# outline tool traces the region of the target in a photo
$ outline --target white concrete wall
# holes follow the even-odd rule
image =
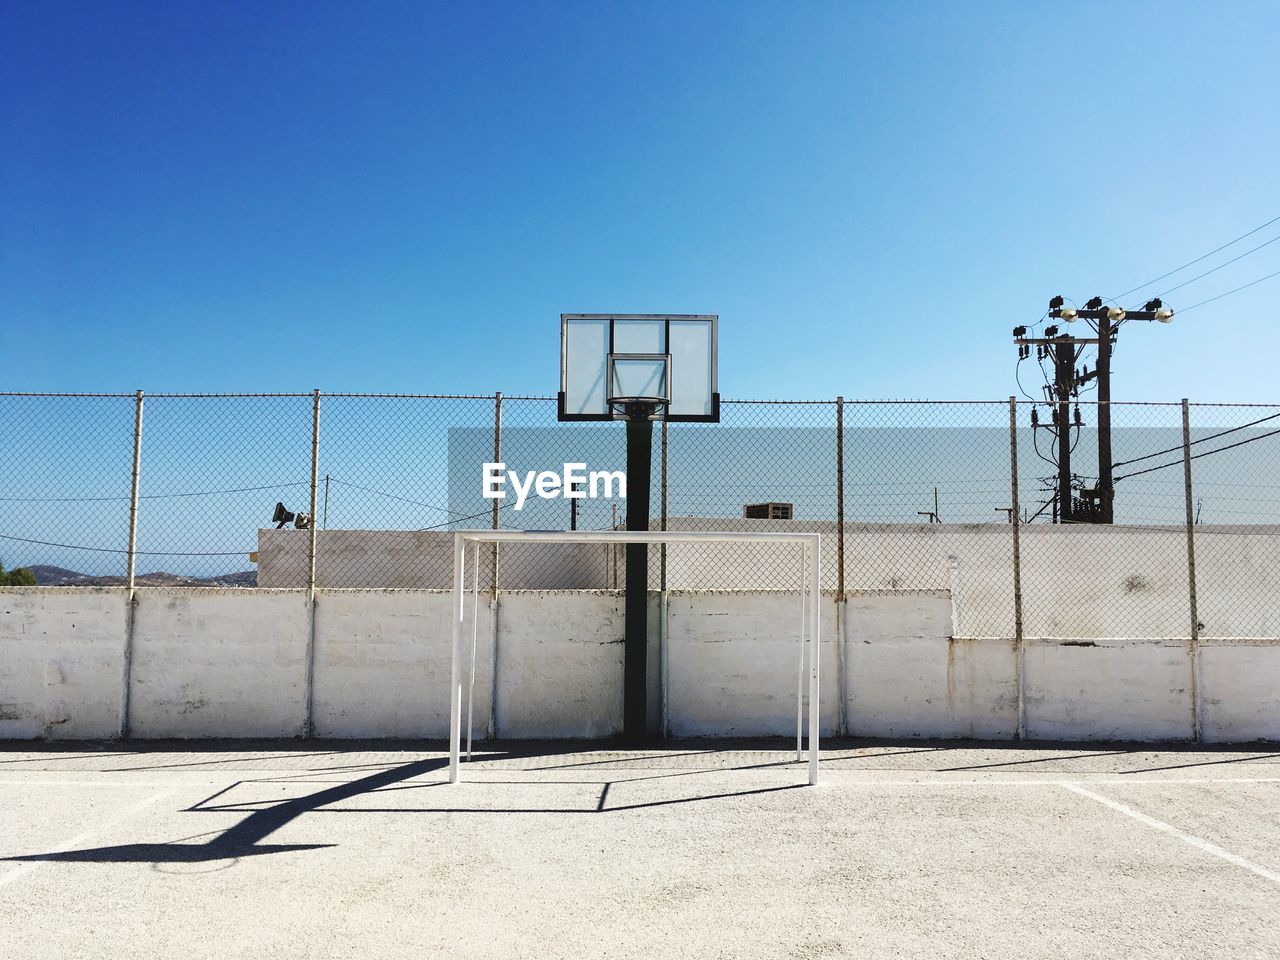
[[[1016,657],[1012,641],[956,639],[951,634],[951,597],[944,591],[854,596],[849,599],[846,631],[849,698],[848,728],[868,736],[913,737],[919,736],[1009,738],[1017,732]]]
[[[305,655],[309,626],[306,591],[283,591],[197,588],[157,589],[138,589],[134,625],[130,717],[130,729],[136,737],[291,737],[301,734],[305,718]]]
[[[118,728],[123,689],[121,668],[126,635],[127,591],[122,588],[37,587],[0,589],[0,738],[44,738],[53,739],[101,738],[114,735]]]
[[[346,591],[318,591],[316,606],[314,717],[316,736],[337,738],[404,737],[448,737],[448,689],[450,673],[451,601],[450,593],[394,590]],[[478,646],[476,729],[483,737],[488,716],[489,606],[482,596],[480,608],[482,642]]]
[[[794,592],[677,592],[668,598],[669,650],[668,713],[674,736],[795,736],[796,702],[800,664],[801,596]],[[821,608],[820,702],[823,733],[835,732],[839,715],[838,654],[835,602],[825,596]],[[808,672],[802,681],[808,698]]]
[[[1026,702],[1028,739],[1118,740],[1189,740],[1193,735],[1190,644],[1184,641],[1129,641],[1029,642],[1024,653],[1024,695]]]
[[[300,735],[305,717],[306,648],[311,620],[306,591],[178,588],[139,589],[134,617],[130,725],[135,737],[290,737]],[[1017,728],[1016,652],[1011,639],[966,639],[953,632],[953,598],[945,591],[880,591],[850,596],[842,630],[846,664],[844,703],[850,734],[887,737],[1013,737]],[[314,730],[321,737],[445,737],[450,646],[449,594],[437,591],[319,590],[315,610]],[[105,738],[118,734],[129,604],[122,588],[0,588],[0,738]],[[669,596],[669,719],[675,735],[790,735],[794,732],[799,597],[796,592],[676,591]],[[610,591],[500,593],[497,610],[497,732],[501,737],[599,737],[621,727],[623,596]],[[1192,734],[1191,650],[1186,640],[1029,640],[1024,647],[1025,724],[1028,737],[1045,739],[1189,739]],[[1201,720],[1206,741],[1280,740],[1280,642],[1205,642],[1200,653]],[[838,608],[829,595],[822,603],[822,724],[827,735],[838,729]],[[476,737],[487,735],[491,670],[488,598],[480,601],[474,717]],[[651,715],[658,716],[657,600],[651,597]]]
[[[1033,524],[1021,527],[1024,636],[1078,639],[1129,637],[1185,638],[1190,632],[1185,530],[1181,527],[1143,528],[1118,526]],[[845,567],[847,590],[952,590],[957,597],[957,637],[1007,638],[1013,635],[1012,530],[1007,524],[846,524]],[[1199,617],[1204,637],[1277,638],[1280,626],[1280,528],[1197,527]],[[317,533],[317,583],[323,587],[446,589],[452,584],[452,534],[444,531],[330,530]],[[737,543],[669,546],[668,585],[671,590],[793,590],[799,578],[798,548]],[[616,589],[607,547],[591,544],[502,546],[501,589]],[[259,530],[258,581],[261,587],[299,587],[305,584],[308,533],[302,530]],[[672,517],[669,528],[817,531],[823,534],[824,583],[833,586],[837,544],[834,522]],[[488,549],[480,550],[482,584],[492,576]],[[658,587],[654,563],[650,588]]]
[[[1190,628],[1185,528],[1033,524],[1020,527],[1025,636],[1090,639],[1122,637],[1186,638]],[[1006,523],[984,524],[846,524],[844,553],[846,589],[950,589],[957,597],[957,636],[1002,638],[1013,637],[1012,528]],[[1280,638],[1280,527],[1239,527],[1204,525],[1196,527],[1198,609],[1202,637]],[[773,545],[676,545],[669,548],[668,585],[671,589],[794,589],[798,562]],[[824,570],[836,569],[836,526],[835,522],[722,519],[670,517],[669,529],[715,529],[816,531],[822,533]]]
[[[497,722],[499,734],[520,737],[602,737],[621,731],[622,721],[624,597],[616,592],[528,593],[500,594],[499,614]]]
[[[1200,686],[1203,737],[1206,741],[1227,743],[1264,739],[1280,739],[1280,644],[1220,643],[1209,641],[1200,647]]]
[[[453,533],[449,531],[415,530],[329,530],[317,531],[317,586],[338,588],[451,589],[453,576]],[[502,544],[499,565],[501,590],[556,590],[605,589],[613,586],[609,551],[618,552],[620,548],[596,544]],[[269,588],[297,588],[307,585],[309,531],[275,528],[258,530],[257,586]],[[480,584],[492,583],[492,548],[485,544],[479,551]]]

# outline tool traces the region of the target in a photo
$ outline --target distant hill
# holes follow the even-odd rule
[[[194,577],[163,572],[136,574],[135,583],[140,586],[256,587],[257,574],[256,569],[210,577]],[[127,580],[122,576],[90,575],[52,565],[33,565],[27,567],[36,577],[37,585],[46,586],[123,586]]]

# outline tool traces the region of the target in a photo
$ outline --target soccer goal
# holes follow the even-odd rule
[[[612,544],[731,543],[736,542],[788,544],[797,548],[797,582],[802,598],[797,634],[798,663],[796,696],[797,710],[797,760],[801,760],[804,732],[804,682],[807,663],[808,683],[808,773],[810,785],[818,782],[820,711],[819,699],[821,563],[820,558],[820,534],[813,532],[789,532],[583,531],[464,530],[455,532],[452,622],[453,630],[450,697],[450,749],[449,782],[459,783],[462,744],[463,668],[467,655],[464,634],[467,593],[471,592],[473,634],[471,639],[469,692],[473,687],[476,661],[479,551],[480,543],[595,543]],[[467,546],[472,545],[472,583],[467,591]],[[471,753],[471,723],[467,724],[467,755]],[[467,710],[471,715],[471,697],[468,691]]]

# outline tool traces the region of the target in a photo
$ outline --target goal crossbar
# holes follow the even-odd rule
[[[463,662],[466,658],[464,639],[466,600],[466,545],[473,544],[473,632],[475,628],[479,592],[478,575],[478,550],[480,543],[597,543],[614,544],[727,543],[742,542],[790,544],[801,547],[800,590],[803,598],[798,638],[799,662],[797,681],[797,761],[800,757],[804,728],[803,694],[806,665],[808,676],[808,773],[810,785],[818,783],[820,658],[821,538],[818,532],[730,531],[524,531],[518,530],[455,530],[452,620],[453,632],[450,691],[450,742],[449,783],[459,783],[462,730]],[[471,650],[471,677],[474,684],[476,648],[474,635]],[[471,730],[468,722],[468,757],[470,753]],[[468,693],[468,713],[471,706]]]

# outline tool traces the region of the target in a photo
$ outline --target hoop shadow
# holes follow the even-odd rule
[[[438,758],[413,762],[303,796],[283,801],[251,813],[238,823],[205,843],[139,843],[2,858],[13,861],[126,863],[193,863],[333,847],[337,844],[265,844],[261,841],[304,813],[442,768],[448,763]]]
[[[330,843],[300,844],[269,844],[262,841],[301,815],[375,791],[409,789],[440,784],[405,784],[414,778],[449,766],[445,756],[410,762],[301,796],[249,811],[241,821],[202,844],[179,841],[155,843],[134,843],[75,850],[0,857],[0,861],[88,863],[200,863],[279,853],[324,849],[338,845]],[[323,812],[366,813],[577,813],[602,814],[790,790],[802,786],[794,784],[607,806],[608,793],[614,782],[606,782],[595,808],[583,810],[470,808],[466,807],[429,809],[395,808],[330,809]],[[488,752],[486,759],[557,755],[565,752],[552,744]],[[212,812],[245,811],[245,807],[209,807],[204,800],[190,811]],[[689,776],[707,771],[691,770],[648,777],[626,778],[630,781]],[[784,766],[787,761],[748,765],[742,768]],[[673,755],[692,755],[699,751],[677,752]],[[233,784],[213,796],[225,793]]]

